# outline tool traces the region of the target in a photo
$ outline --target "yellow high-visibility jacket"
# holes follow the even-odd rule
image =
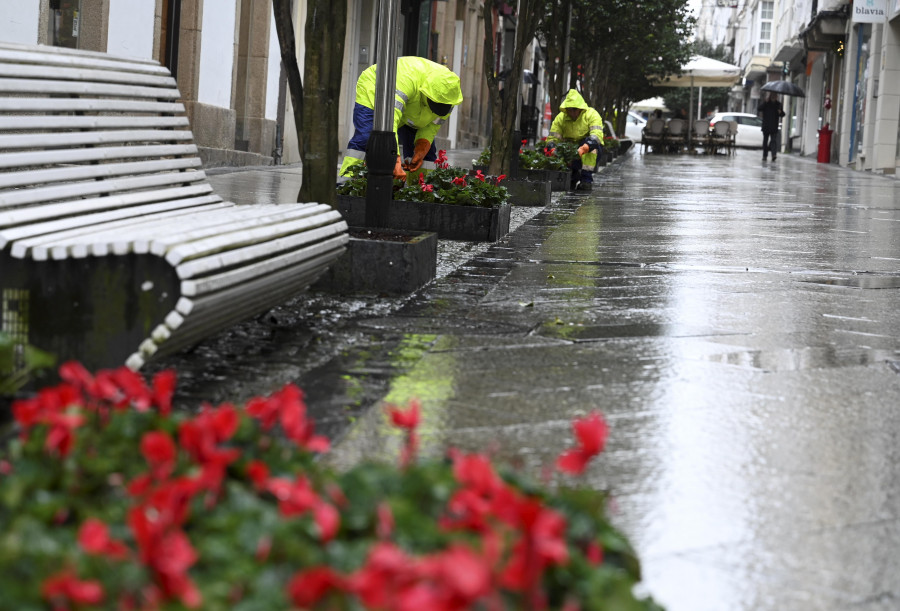
[[[395,134],[401,125],[407,125],[416,130],[415,140],[424,139],[432,142],[440,128],[446,121],[450,113],[443,116],[436,115],[429,107],[426,98],[442,104],[459,105],[463,99],[459,77],[445,66],[421,57],[404,56],[397,59],[393,130]],[[376,65],[372,65],[361,73],[356,85],[356,102],[368,108],[375,109]],[[341,172],[353,162],[350,157],[345,157]],[[398,140],[398,152],[402,152]]]
[[[596,140],[593,144],[598,148],[603,146],[604,131],[602,118],[598,112],[587,104],[581,94],[572,88],[560,106],[560,112],[553,120],[547,140],[549,142],[569,141],[579,144],[590,135]],[[585,167],[593,167],[596,162],[596,152],[593,150],[582,156],[582,162]],[[567,108],[579,108],[583,111],[576,120],[571,120],[565,110]]]

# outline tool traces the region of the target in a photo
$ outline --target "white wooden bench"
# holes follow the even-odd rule
[[[235,323],[265,311],[304,290],[344,252],[348,241],[347,226],[339,213],[321,204],[235,205],[216,196],[205,175],[174,78],[156,62],[51,47],[0,44],[0,289],[2,293],[2,330],[20,340],[94,366],[112,366],[124,362],[136,370],[151,358],[177,351]]]

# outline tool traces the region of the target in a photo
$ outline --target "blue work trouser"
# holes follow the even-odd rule
[[[355,132],[348,144],[347,149],[365,153],[368,141],[374,125],[374,110],[360,104],[356,103],[354,108],[353,121]],[[404,158],[411,158],[414,154],[416,130],[408,125],[401,125],[397,132],[399,142]],[[425,161],[435,161],[437,157],[436,148],[433,142],[430,149],[425,157]]]

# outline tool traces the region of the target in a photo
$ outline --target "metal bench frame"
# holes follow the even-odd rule
[[[157,62],[61,48],[0,43],[0,330],[66,358],[78,358],[89,365],[142,367],[149,359],[180,350],[235,323],[272,308],[306,289],[345,251],[349,236],[341,215],[326,205],[311,203],[237,205],[217,197],[205,175],[174,78]]]

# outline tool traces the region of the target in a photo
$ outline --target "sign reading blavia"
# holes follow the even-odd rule
[[[853,0],[852,15],[852,22],[859,23],[883,23],[886,18],[886,0]]]

